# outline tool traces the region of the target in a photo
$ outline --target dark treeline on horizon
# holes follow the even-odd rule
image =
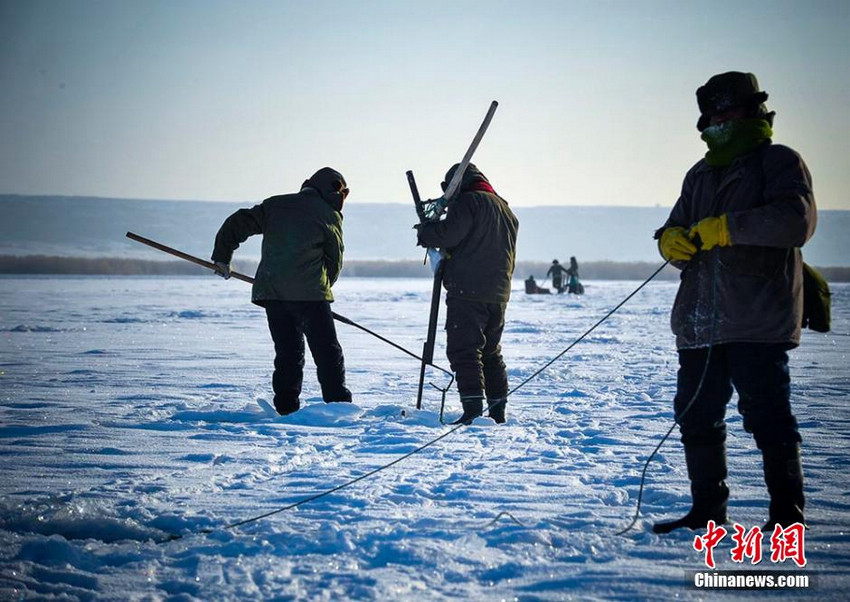
[[[0,274],[27,275],[113,275],[117,276],[162,275],[210,275],[210,270],[186,261],[161,261],[106,257],[102,258],[31,255],[20,256],[0,255]],[[432,271],[420,261],[353,260],[345,263],[341,277],[414,278],[431,278]],[[580,275],[583,280],[643,280],[650,276],[662,263],[596,261],[580,263]],[[516,264],[514,278],[523,280],[533,275],[538,283],[542,283],[551,264],[543,261],[521,261]],[[829,282],[850,282],[850,267],[817,267]],[[233,264],[233,270],[249,275],[254,275],[257,266],[256,262],[236,260]],[[676,280],[679,276],[679,270],[668,265],[655,279]]]

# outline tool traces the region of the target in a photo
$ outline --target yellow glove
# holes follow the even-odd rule
[[[707,251],[717,246],[729,246],[732,244],[728,229],[727,214],[724,214],[719,217],[708,217],[701,220],[695,225],[691,227],[688,233],[688,237],[692,240],[699,236],[701,243],[701,250]]]
[[[689,261],[697,251],[697,247],[689,240],[686,229],[682,227],[671,227],[664,230],[660,239],[660,250],[664,258],[670,261],[678,260],[681,261]]]

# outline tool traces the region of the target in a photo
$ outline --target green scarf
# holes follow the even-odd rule
[[[708,165],[714,167],[725,167],[731,164],[733,160],[740,156],[752,151],[765,141],[770,140],[773,134],[770,124],[765,119],[734,119],[706,128],[700,138],[707,143],[709,149],[704,158]]]

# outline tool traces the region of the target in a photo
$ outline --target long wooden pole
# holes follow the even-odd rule
[[[434,274],[428,328],[425,343],[424,341],[421,363],[416,405],[417,410],[421,409],[426,367],[433,364],[433,359],[439,310],[439,304],[441,296],[444,264],[445,260],[439,262]],[[412,171],[407,171],[406,174],[417,212],[420,216],[421,198]]]
[[[427,334],[423,349],[423,358],[421,362],[416,408],[421,409],[422,398],[426,365],[432,365],[441,295],[445,257],[435,269]],[[443,197],[436,202],[444,207],[454,194],[460,185],[465,171],[470,163],[473,155],[486,132],[498,106],[498,102],[494,100],[490,105],[484,119],[446,188]],[[415,180],[412,171],[407,171],[406,174],[418,216],[422,223],[427,220]],[[441,211],[437,210],[437,218]]]
[[[131,239],[156,249],[212,270],[219,273],[219,269],[215,264],[154,241],[131,232],[127,232],[126,236]],[[421,357],[386,338],[342,315],[332,312],[332,316],[336,320],[359,329],[392,346],[417,360],[426,361]],[[249,276],[236,272],[231,271],[231,277],[252,284],[255,280]],[[453,376],[451,372],[432,363],[432,358],[426,363],[450,376]]]
[[[212,270],[218,273],[221,271],[215,264],[191,255],[128,231],[125,235],[131,239],[156,249]],[[234,278],[252,284],[254,283],[254,279],[249,276],[231,270],[230,275]]]
[[[451,199],[461,182],[465,171],[469,164],[474,153],[487,130],[495,112],[498,106],[498,102],[493,100],[483,121],[475,135],[473,140],[462,159],[450,182],[447,185],[444,195],[444,199]]]

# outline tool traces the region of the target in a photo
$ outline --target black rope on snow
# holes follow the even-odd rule
[[[341,322],[354,327],[382,341],[412,357],[420,361],[424,361],[422,357],[381,335],[345,317],[336,314],[334,318]],[[453,373],[442,367],[431,362],[425,362],[426,364],[440,371],[454,379]]]
[[[566,348],[511,390],[505,395],[505,399],[514,393],[543,372],[574,347],[623,306],[662,271],[671,261],[667,260],[658,268],[642,283],[618,304]],[[486,412],[489,412],[492,408],[504,403],[501,399],[492,401],[493,403],[484,408],[481,413],[477,414],[474,418],[481,416]]]
[[[713,260],[712,303],[712,318],[708,349],[704,367],[693,396],[679,415],[674,417],[674,421],[670,428],[653,450],[644,464],[641,477],[636,509],[631,522],[623,529],[614,534],[623,535],[633,528],[639,517],[647,470],[652,460],[676,427],[694,404],[701,391],[708,372],[716,332],[717,312],[717,296],[719,269],[719,257],[716,253]]]
[[[669,264],[669,260],[666,261],[636,289],[595,324],[564,350],[522,382],[511,390],[506,396],[509,396],[518,390],[545,370],[559,359],[590,334],[594,330],[618,310],[645,286]]]
[[[230,530],[250,523],[255,522],[319,499],[346,488],[383,471],[397,464],[444,439],[466,425],[461,423],[432,440],[386,464],[365,473],[328,490],[318,493],[277,509],[259,515],[225,525],[221,530]],[[183,535],[173,534],[155,543],[165,543],[181,539]],[[214,529],[205,529],[187,535],[205,535],[213,533]]]
[[[330,489],[307,497],[293,503],[265,513],[226,525],[220,529],[228,530],[254,522],[258,521],[327,496],[362,481],[391,467],[422,451],[453,434],[467,424],[459,423],[444,433],[388,463]],[[667,266],[669,260],[664,263],[637,288],[588,330],[565,349],[517,386],[508,392],[506,397],[511,395],[545,370],[570,350],[612,315],[644,287]],[[173,534],[155,543],[165,543],[182,539],[184,535]],[[207,528],[187,535],[207,535],[212,533],[216,530]],[[477,417],[505,401],[499,400],[484,408]],[[441,390],[445,399],[445,393],[451,385]],[[498,519],[503,513],[495,517]],[[449,373],[453,380],[454,375]]]
[[[500,518],[504,516],[508,517],[510,520],[519,526],[525,528],[526,526],[508,511],[501,511],[496,517],[485,526],[485,528],[489,528],[499,521]]]

